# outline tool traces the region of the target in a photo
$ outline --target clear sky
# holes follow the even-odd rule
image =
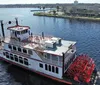
[[[27,4],[30,3],[28,4],[33,3],[73,3],[75,1],[73,0],[0,0],[0,4]],[[100,0],[78,0],[79,3],[100,3]]]

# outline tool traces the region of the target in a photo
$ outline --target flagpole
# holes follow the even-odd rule
[[[17,27],[18,25],[18,20],[19,19],[15,18],[16,22]]]

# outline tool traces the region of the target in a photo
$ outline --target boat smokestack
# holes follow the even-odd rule
[[[42,32],[42,37],[44,40],[44,32]]]
[[[17,27],[18,25],[18,20],[19,19],[15,18],[16,22]]]
[[[3,21],[1,21],[1,25],[2,33],[3,38],[5,38],[4,26]]]

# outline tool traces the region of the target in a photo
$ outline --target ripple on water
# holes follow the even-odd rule
[[[15,82],[14,78],[10,75],[7,71],[9,64],[4,62],[0,61],[0,85],[22,85],[19,83]]]

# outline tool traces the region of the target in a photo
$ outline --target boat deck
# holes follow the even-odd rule
[[[69,48],[70,46],[75,44],[76,42],[64,40],[61,40],[61,45],[56,45],[56,48],[46,48],[45,45],[45,41],[49,41],[49,42],[54,40],[51,39],[55,37],[48,37],[48,36],[43,38],[40,36],[34,35],[32,36],[27,39],[21,41],[15,40],[17,39],[12,39],[9,37],[5,38],[5,41],[3,42],[8,43],[19,46],[29,49],[32,49],[38,51],[47,53],[57,55],[62,56],[62,53],[64,53],[69,50]]]

